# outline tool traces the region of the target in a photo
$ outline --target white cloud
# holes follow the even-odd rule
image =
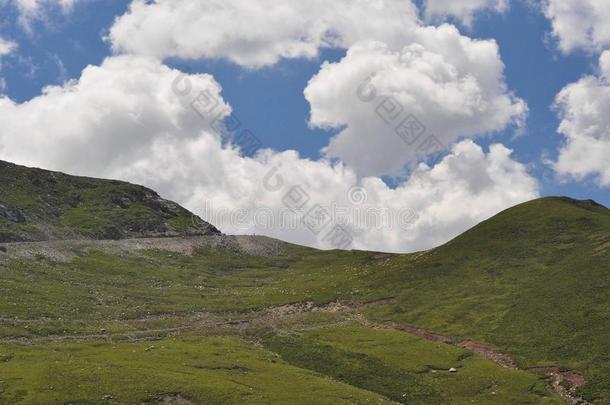
[[[416,170],[408,181],[395,189],[390,189],[381,179],[372,177],[359,180],[354,172],[339,164],[333,165],[325,161],[302,160],[294,150],[278,153],[267,151],[255,158],[243,158],[234,150],[223,148],[211,135],[203,135],[199,139],[180,144],[161,145],[153,157],[137,164],[141,169],[134,178],[164,190],[173,190],[169,195],[181,195],[180,200],[228,233],[264,234],[297,243],[320,247],[331,247],[300,223],[301,214],[296,215],[287,210],[282,200],[293,186],[302,186],[309,198],[305,211],[320,203],[333,217],[333,223],[344,223],[354,237],[354,247],[361,249],[403,252],[429,248],[445,242],[483,220],[510,206],[538,197],[537,182],[527,174],[525,167],[510,158],[510,151],[501,145],[494,145],[487,154],[471,141],[465,141],[455,146],[452,153],[432,168],[423,165]],[[350,189],[357,184],[367,199],[360,205],[354,205],[348,197]],[[270,185],[283,184],[277,192],[265,187],[265,178]]]
[[[560,49],[567,54],[577,49],[583,49],[589,51],[599,51],[610,45],[610,8],[607,0],[548,0],[545,9],[545,15],[551,20],[554,36],[558,39]]]
[[[148,156],[155,144],[166,138],[184,139],[197,136],[196,129],[202,125],[197,116],[190,114],[186,101],[179,98],[172,93],[172,82],[177,73],[164,65],[150,59],[138,57],[117,57],[108,59],[100,66],[88,66],[82,73],[80,80],[67,82],[64,86],[50,86],[45,88],[42,95],[20,105],[5,97],[0,99],[0,121],[6,124],[0,129],[0,153],[9,153],[20,162],[87,174],[106,173],[116,167],[128,167],[135,158]],[[208,90],[217,97],[221,87],[208,75],[191,76],[194,85]],[[229,106],[223,105],[223,109],[227,110]]]
[[[35,15],[39,12],[46,7],[59,7],[65,10],[70,10],[78,0],[13,0],[18,9],[24,14],[29,15]]]
[[[17,43],[13,42],[0,37],[0,74],[2,70],[2,57],[12,54],[17,48]],[[6,91],[7,85],[6,80],[0,76],[0,95]]]
[[[510,158],[511,151],[501,145],[492,145],[488,154],[471,141],[463,141],[453,147],[453,151],[434,167],[420,166],[404,184],[393,190],[387,188],[379,179],[373,178],[365,179],[363,183],[367,189],[372,206],[389,206],[399,213],[402,207],[411,208],[418,218],[409,227],[387,234],[384,229],[371,232],[367,229],[362,229],[358,234],[363,248],[400,251],[402,247],[407,246],[409,250],[423,249],[438,245],[458,235],[477,223],[488,218],[507,207],[538,197],[537,182],[527,174],[525,167]]]
[[[77,2],[82,1],[83,0],[8,0],[13,2],[19,13],[19,21],[21,25],[25,30],[30,31],[31,29],[31,24],[33,20],[44,20],[46,17],[46,13],[49,9],[58,8],[64,12],[69,12]]]
[[[568,176],[580,180],[593,175],[601,186],[610,186],[610,117],[608,113],[610,109],[610,51],[605,51],[600,58],[600,68],[599,77],[591,76],[585,76],[577,82],[566,86],[557,96],[555,104],[562,120],[558,131],[566,137],[565,144],[561,147],[558,159],[554,164],[555,171],[563,176]]]
[[[42,8],[46,5],[54,5],[59,6],[65,9],[71,8],[78,0],[13,0],[20,10],[27,13],[32,13],[36,12]]]
[[[601,76],[607,80],[608,81],[610,81],[610,51],[604,51],[600,57],[600,62],[599,64]]]
[[[311,125],[323,127],[346,127],[325,150],[329,157],[338,157],[355,169],[359,175],[402,174],[405,165],[416,161],[415,153],[375,116],[373,105],[360,103],[355,96],[358,87],[369,73],[377,72],[375,83],[382,95],[395,97],[448,147],[461,138],[468,138],[505,129],[509,124],[522,124],[527,108],[525,103],[511,94],[504,83],[503,66],[495,41],[474,40],[461,35],[455,26],[424,27],[418,19],[416,7],[408,0],[313,0],[305,2],[298,0],[212,0],[203,2],[191,0],[135,0],[126,14],[116,20],[109,34],[109,39],[115,52],[147,55],[161,59],[172,57],[191,59],[208,58],[227,59],[249,68],[258,68],[276,63],[283,58],[311,58],[317,56],[320,48],[335,47],[349,49],[347,57],[337,64],[325,64],[305,92],[312,108]]]
[[[462,0],[458,1],[452,0],[425,0],[424,5],[424,13],[427,20],[432,21],[441,21],[450,16],[459,19],[465,26],[471,26],[477,14],[486,12],[503,13],[509,9],[509,0]]]
[[[48,88],[39,96],[22,104],[0,97],[0,158],[24,164],[62,170],[78,174],[118,178],[145,184],[201,213],[228,232],[267,234],[295,242],[326,247],[323,241],[303,226],[291,231],[277,217],[284,207],[282,198],[293,185],[301,185],[311,198],[309,207],[315,202],[328,206],[335,202],[339,209],[352,208],[336,218],[338,223],[343,215],[355,237],[354,247],[380,250],[407,251],[431,247],[447,240],[480,221],[512,205],[538,196],[536,181],[529,176],[523,166],[510,158],[510,151],[500,145],[493,145],[488,153],[470,141],[461,142],[435,167],[419,166],[407,182],[395,189],[389,189],[378,177],[359,179],[355,173],[341,164],[303,159],[294,151],[278,152],[267,150],[252,158],[241,156],[238,149],[223,144],[217,135],[208,130],[212,114],[204,113],[202,117],[193,111],[190,102],[205,90],[209,98],[218,100],[218,111],[226,116],[231,109],[220,98],[220,87],[210,75],[189,75],[183,80],[175,80],[180,73],[154,60],[142,57],[123,56],[109,58],[100,66],[87,66],[79,80]],[[386,225],[358,220],[358,207],[387,210],[398,217]],[[346,193],[354,185],[362,186],[368,198],[361,205],[352,205]],[[270,212],[276,213],[275,222],[270,227],[262,226]],[[231,212],[233,216],[218,222],[220,211]],[[173,89],[181,91],[190,83],[191,91],[182,96]],[[281,175],[282,187],[271,189],[278,181]],[[215,209],[214,216],[206,207]]]
[[[1,37],[0,38],[0,57],[8,55],[12,53],[17,48],[17,44],[14,42],[5,39]]]
[[[377,72],[373,82],[380,96],[390,95],[399,100],[449,147],[462,138],[499,130],[522,119],[526,109],[522,101],[512,96],[504,84],[502,64],[495,41],[478,41],[462,36],[454,26],[422,27],[415,8],[410,2],[399,0],[276,1],[214,0],[203,2],[190,0],[133,1],[128,13],[116,20],[109,37],[115,52],[130,54],[108,58],[101,66],[87,66],[79,80],[46,88],[40,96],[21,104],[0,97],[0,158],[79,174],[117,178],[142,183],[202,214],[226,232],[265,234],[298,243],[328,248],[324,241],[286,211],[282,197],[294,186],[301,185],[309,197],[308,207],[321,203],[355,236],[355,248],[397,251],[409,251],[431,247],[447,240],[502,209],[538,196],[537,183],[502,145],[493,145],[487,153],[470,140],[460,141],[436,166],[417,165],[408,180],[393,190],[373,174],[402,171],[404,164],[415,161],[398,136],[377,121],[371,105],[358,101],[355,90],[368,73]],[[335,64],[325,64],[305,91],[312,108],[311,125],[345,128],[328,147],[328,157],[339,157],[348,163],[306,160],[293,151],[277,152],[266,150],[253,157],[242,157],[238,148],[224,143],[209,128],[210,114],[196,115],[189,102],[203,90],[219,104],[217,110],[228,116],[230,108],[220,97],[220,87],[210,75],[189,75],[186,81],[174,82],[179,73],[158,61],[167,57],[192,58],[225,58],[248,68],[261,68],[284,58],[313,58],[324,47],[350,48],[345,59]],[[186,96],[177,94],[171,86],[191,83],[192,91]],[[282,187],[272,191],[264,185],[281,177]],[[350,201],[349,190],[353,190],[367,201]]]
[[[214,58],[224,58],[244,66],[256,68],[273,64],[283,58],[315,58],[320,48],[331,47],[346,48],[359,40],[368,39],[382,40],[394,44],[402,41],[406,33],[418,24],[416,7],[409,1],[397,0],[281,0],[158,0],[154,1],[134,0],[126,14],[117,19],[109,34],[109,38],[115,51],[148,55],[160,58],[175,57],[187,59]]]
[[[325,150],[329,157],[339,158],[353,167],[362,175],[400,174],[406,164],[416,162],[418,155],[427,155],[425,140],[434,139],[449,147],[461,138],[469,138],[502,130],[512,124],[521,126],[527,112],[526,104],[506,90],[503,74],[503,67],[495,41],[476,41],[460,35],[455,26],[443,25],[437,28],[431,27],[421,28],[415,31],[416,43],[396,52],[381,42],[362,42],[349,49],[345,58],[337,63],[325,63],[306,88],[305,95],[311,106],[311,125],[320,127],[341,128],[340,132]],[[407,132],[405,141],[396,131],[411,114],[424,126],[426,131]],[[378,113],[391,104],[399,105],[400,115]],[[369,97],[373,88],[377,97]],[[389,100],[379,109],[383,100]]]

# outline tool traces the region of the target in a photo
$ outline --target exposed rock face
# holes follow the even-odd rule
[[[560,197],[561,200],[578,207],[584,209],[591,211],[604,212],[608,212],[608,208],[602,205],[591,199],[587,200],[578,200],[568,197]]]
[[[144,187],[123,182],[70,176],[65,174],[24,167],[0,161],[0,242],[36,241],[66,239],[113,239],[215,235],[220,233],[217,229],[174,202],[163,199],[154,191]]]
[[[8,208],[3,205],[0,205],[0,216],[4,217],[6,220],[17,223],[24,223],[26,222],[26,218],[24,214],[21,210],[17,209],[12,209]]]

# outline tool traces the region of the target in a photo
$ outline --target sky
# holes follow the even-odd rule
[[[407,252],[435,247],[506,208],[538,197],[561,195],[610,205],[610,12],[602,0],[510,0],[359,0],[282,0],[155,0],[0,0],[0,159],[80,175],[114,178],[143,184],[180,203],[228,233],[261,234],[321,248],[347,248]]]

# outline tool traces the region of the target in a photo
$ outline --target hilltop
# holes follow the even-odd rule
[[[71,176],[65,174],[38,169],[28,168],[0,161],[0,242],[34,241],[87,238],[92,239],[119,239],[139,237],[182,236],[211,235],[220,233],[217,229],[198,218],[176,203],[163,199],[155,192],[144,187],[123,182]]]
[[[512,356],[522,368],[557,366],[585,372],[587,384],[579,390],[585,397],[610,399],[610,275],[610,210],[594,202],[552,197],[529,202],[507,210],[482,223],[445,245],[420,255],[397,258],[375,278],[387,295],[399,297],[399,303],[376,310],[368,315],[375,318],[416,325],[457,338],[471,339],[492,344]]]
[[[41,172],[57,180],[34,184],[29,169],[15,168],[23,176],[0,194],[1,205],[20,211],[49,233],[22,233],[30,239],[78,235],[80,240],[0,244],[0,403],[33,404],[70,403],[125,404],[280,403],[539,404],[610,403],[610,210],[594,202],[552,197],[533,201],[506,210],[444,245],[428,251],[402,255],[352,251],[321,251],[263,238],[223,236],[212,230],[208,235],[101,241],[100,226],[65,223],[81,207],[85,222],[112,224],[117,217],[124,236],[133,235],[119,213],[131,211],[112,202],[115,196],[142,189],[125,183],[67,177]],[[132,205],[148,207],[146,213],[170,229],[164,212],[137,201]],[[61,216],[37,212],[43,204],[59,204]],[[82,205],[72,208],[65,198],[80,189]],[[190,225],[190,213],[177,207],[176,216]],[[87,218],[93,212],[102,213],[101,220]],[[98,187],[78,188],[80,180]],[[151,227],[150,236],[162,228]]]

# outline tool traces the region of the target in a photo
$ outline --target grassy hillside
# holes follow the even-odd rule
[[[377,403],[392,402],[415,404],[556,404],[564,402],[555,391],[570,387],[559,379],[553,390],[545,383],[552,366],[582,377],[575,394],[602,405],[610,402],[610,210],[591,202],[549,197],[509,209],[437,249],[405,256],[364,252],[326,252],[269,241],[264,238],[233,238],[220,235],[139,240],[18,243],[0,243],[0,403],[37,404],[74,403],[114,404],[267,403]],[[117,189],[103,182],[98,187],[112,195]],[[24,207],[11,192],[11,207]]]
[[[376,319],[391,320],[425,327],[440,333],[492,343],[498,346],[500,350],[513,356],[522,367],[555,365],[580,370],[585,373],[588,383],[581,391],[589,399],[610,399],[610,210],[589,201],[584,202],[561,198],[546,198],[512,208],[481,224],[446,245],[420,255],[402,257],[389,260],[386,267],[375,275],[371,285],[372,289],[383,289],[387,295],[398,297],[399,303],[370,311],[369,315]]]
[[[349,303],[383,297],[366,287],[377,266],[384,267],[388,256],[362,252],[323,252],[291,246],[274,255],[254,256],[213,246],[218,236],[193,239],[153,240],[141,247],[137,241],[63,243],[7,244],[0,256],[0,272],[4,281],[0,288],[0,403],[33,404],[74,403],[117,404],[163,403],[171,397],[189,403],[361,403],[456,404],[485,403],[561,404],[561,400],[545,384],[543,374],[506,369],[467,350],[363,322],[360,307],[324,305],[337,299]],[[195,247],[191,252],[183,248],[186,241]],[[150,243],[160,244],[151,250]]]
[[[4,382],[0,384],[0,400],[4,403],[45,404],[92,404],[187,404],[266,403],[379,404],[392,403],[380,395],[339,382],[283,362],[273,353],[233,337],[210,337],[193,335],[155,341],[153,346],[150,342],[127,343],[108,345],[96,343],[58,344],[31,347],[15,346],[3,347],[16,353],[2,368]],[[316,391],[316,401],[309,394]],[[281,388],[277,383],[281,376]]]
[[[36,241],[52,239],[76,239],[80,238],[109,239],[118,239],[132,237],[195,235],[219,233],[214,227],[200,220],[193,221],[192,214],[175,203],[160,198],[155,192],[144,187],[117,181],[102,180],[70,176],[59,173],[27,168],[0,161],[0,242],[21,241]]]

